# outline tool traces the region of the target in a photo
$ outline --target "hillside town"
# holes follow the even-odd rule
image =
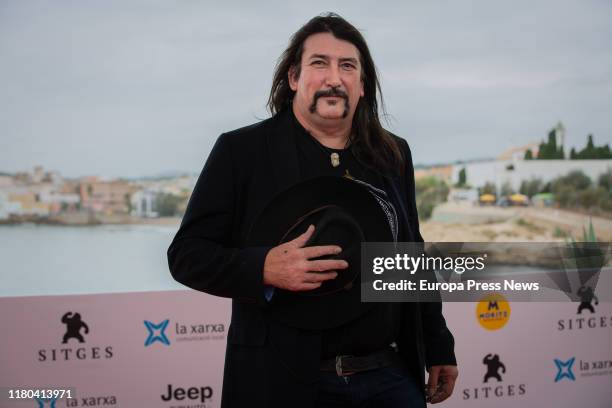
[[[96,176],[91,176],[76,178],[64,178],[59,172],[46,170],[40,165],[29,171],[25,171],[12,174],[0,174],[0,222],[7,223],[31,222],[68,225],[121,224],[137,223],[159,218],[176,216],[185,210],[188,199],[196,180],[196,175],[185,175],[169,178],[131,180],[117,179],[106,179]]]
[[[474,241],[478,242],[499,241],[553,241],[569,239],[582,239],[585,230],[592,225],[599,239],[612,241],[612,156],[609,145],[597,146],[592,135],[588,135],[585,147],[581,149],[571,148],[569,156],[565,154],[565,127],[559,123],[549,131],[547,140],[508,149],[493,159],[468,161],[445,165],[421,167],[415,170],[417,204],[423,237],[430,241]]]
[[[525,227],[525,216],[547,220],[552,226],[547,236],[561,238],[584,227],[584,216],[597,217],[597,228],[612,237],[612,154],[608,145],[597,146],[590,134],[583,149],[572,148],[569,155],[565,154],[565,128],[559,123],[549,131],[547,139],[507,150],[493,159],[462,162],[436,166],[417,166],[415,171],[417,203],[420,218],[426,229],[439,222],[467,225],[521,219]],[[184,212],[197,178],[196,174],[131,180],[123,179],[107,179],[97,176],[73,178],[62,177],[60,173],[37,166],[30,170],[12,174],[0,173],[0,223],[9,224],[28,222],[65,225],[127,224],[139,223],[177,224]],[[562,223],[574,218],[576,222],[563,228]],[[440,236],[447,229],[442,227],[434,236]],[[530,238],[532,233],[518,237]]]

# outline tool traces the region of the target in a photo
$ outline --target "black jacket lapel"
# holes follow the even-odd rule
[[[414,242],[415,237],[410,224],[406,205],[407,201],[407,198],[401,186],[402,177],[384,177],[386,186],[386,190],[391,197],[392,202],[396,205],[397,209],[400,226],[400,230],[404,231],[404,235],[399,239],[408,242]]]
[[[277,114],[277,117],[267,137],[270,163],[269,164],[273,171],[276,183],[276,192],[278,193],[287,189],[298,182],[300,177],[295,136],[294,124],[292,122],[291,112],[284,111]]]

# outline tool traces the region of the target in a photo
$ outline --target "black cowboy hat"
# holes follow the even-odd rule
[[[305,246],[338,245],[344,250],[340,253],[315,259],[344,259],[349,263],[349,268],[337,270],[338,275],[335,279],[324,281],[319,288],[307,291],[292,291],[275,288],[273,296],[266,309],[270,318],[294,327],[319,330],[336,327],[353,320],[372,307],[373,303],[361,303],[360,254],[362,242],[392,242],[393,236],[387,216],[375,197],[364,184],[344,177],[325,176],[307,180],[293,186],[276,196],[258,216],[251,229],[247,242],[247,246],[276,246],[294,239],[305,232],[310,224],[315,226],[315,231]]]

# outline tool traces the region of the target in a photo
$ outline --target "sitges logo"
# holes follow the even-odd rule
[[[37,360],[40,362],[82,360],[101,360],[113,358],[113,350],[111,345],[86,345],[86,338],[90,333],[90,328],[79,312],[68,311],[58,320],[66,327],[60,340],[58,338],[58,346],[40,349],[39,348]]]
[[[205,403],[210,401],[213,396],[213,389],[209,386],[194,386],[186,388],[173,386],[172,384],[168,384],[164,393],[160,395],[161,400],[166,402],[173,401],[183,401],[187,400],[191,402],[199,402],[203,405],[190,405],[188,406],[194,408],[201,407],[205,407]]]
[[[487,354],[483,360],[483,364],[487,365],[487,370],[485,374],[483,382],[487,383],[490,378],[495,378],[498,382],[502,382],[502,378],[500,374],[500,371],[505,374],[506,368],[504,364],[500,360],[499,355],[495,354],[496,355]]]
[[[498,354],[489,353],[482,359],[482,364],[486,367],[482,382],[484,385],[473,386],[462,390],[462,399],[466,400],[470,400],[496,398],[511,398],[521,396],[526,393],[526,384],[522,383],[512,383],[504,381],[507,371],[506,366]]]
[[[83,329],[85,334],[89,334],[89,328],[87,324],[81,319],[81,315],[78,313],[66,312],[62,317],[61,322],[66,325],[66,332],[63,337],[62,343],[65,344],[72,338],[76,339],[80,344],[85,342],[83,335],[81,333],[81,329]]]
[[[578,307],[577,314],[581,314],[584,309],[588,310],[592,313],[596,313],[592,303],[594,302],[597,306],[599,303],[598,299],[594,292],[593,288],[583,285],[578,289],[577,294],[580,298],[580,303]]]
[[[566,331],[603,328],[612,328],[612,315],[597,313],[595,307],[599,305],[599,301],[592,288],[582,285],[576,293],[580,299],[574,317],[565,318],[557,320],[557,331]]]
[[[594,316],[590,317],[583,317],[575,318],[559,319],[557,323],[557,327],[558,331],[575,330],[591,329],[600,328],[612,328],[612,316]]]

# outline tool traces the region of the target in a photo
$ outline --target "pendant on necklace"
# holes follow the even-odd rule
[[[335,153],[331,153],[330,157],[331,161],[331,165],[334,167],[338,167],[340,164],[340,158],[338,153],[334,152]]]

